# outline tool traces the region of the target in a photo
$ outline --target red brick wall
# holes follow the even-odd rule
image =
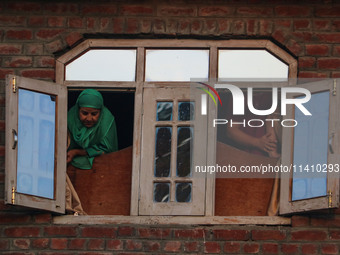
[[[19,216],[3,215],[0,219],[0,253],[9,255],[30,254],[48,255],[57,254],[84,254],[88,255],[125,254],[153,254],[157,253],[164,254],[253,254],[339,254],[340,236],[340,217],[332,221],[325,218],[311,218],[300,216],[293,216],[292,221],[293,227],[286,226],[183,226],[157,225],[153,226],[139,225],[55,225],[51,224],[51,214],[40,214]]]
[[[211,226],[207,227],[187,226],[123,226],[119,225],[101,226],[56,226],[51,223],[51,215],[22,212],[17,216],[17,210],[3,204],[4,190],[4,110],[4,80],[6,73],[39,79],[55,80],[55,52],[67,50],[88,34],[98,36],[122,34],[129,35],[149,34],[156,38],[162,36],[181,36],[194,37],[205,36],[229,38],[269,38],[298,58],[299,68],[299,77],[340,77],[340,5],[335,0],[285,1],[276,0],[204,1],[177,0],[143,1],[76,1],[11,1],[0,1],[0,192],[0,254],[109,254],[126,252],[125,254],[164,253],[207,253],[212,254],[221,253],[296,254],[338,254],[340,242],[340,216],[328,215],[323,218],[294,216],[292,226]]]

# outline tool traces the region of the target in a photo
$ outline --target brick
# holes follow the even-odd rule
[[[1,15],[0,18],[0,26],[6,27],[7,26],[25,26],[26,18],[21,16],[9,16]]]
[[[260,249],[260,245],[256,243],[247,243],[243,245],[243,249],[244,253],[258,253]]]
[[[292,5],[287,5],[283,6],[279,6],[275,7],[275,13],[277,16],[292,17],[299,17],[310,16],[312,13],[312,8],[304,6]]]
[[[292,34],[295,38],[298,41],[305,44],[306,43],[314,41],[314,40],[313,36],[314,37],[313,33],[305,31],[301,32],[300,31],[296,32],[293,32]]]
[[[123,250],[123,241],[121,240],[108,240],[107,243],[107,249],[110,250]]]
[[[320,34],[316,34],[316,37],[320,42],[325,43],[340,43],[340,33],[318,33]]]
[[[113,26],[112,24],[113,28],[113,32],[116,33],[122,33],[124,30],[125,23],[125,19],[121,18],[115,18],[112,20]]]
[[[31,40],[33,38],[33,34],[31,30],[8,30],[6,33],[6,37],[7,39],[18,40]]]
[[[302,254],[307,255],[313,255],[318,254],[318,246],[314,244],[303,244],[301,247]]]
[[[118,235],[121,236],[133,236],[135,232],[135,229],[133,227],[125,226],[123,227],[119,227],[118,230]]]
[[[138,33],[139,27],[139,23],[138,19],[133,18],[129,18],[127,19],[126,20],[126,32],[130,34]]]
[[[184,242],[184,251],[187,252],[198,252],[199,248],[199,242]]]
[[[331,230],[329,234],[330,234],[330,239],[333,240],[340,240],[340,231],[335,230]]]
[[[181,249],[181,242],[179,241],[169,241],[167,242],[166,242],[164,247],[164,251],[169,252],[179,252]]]
[[[150,33],[152,28],[152,24],[151,20],[148,20],[144,19],[140,21],[140,32],[143,33]]]
[[[275,27],[290,28],[292,24],[292,21],[290,20],[279,20],[281,19],[277,20],[274,21]]]
[[[152,228],[139,228],[137,231],[140,237],[143,238],[159,238],[161,239],[166,238],[170,236],[171,231],[170,229]]]
[[[202,28],[202,22],[198,20],[193,20],[191,23],[191,33],[195,34],[199,34],[201,32]]]
[[[155,241],[146,241],[148,242],[144,242],[143,250],[144,249],[146,251],[150,251],[152,252],[159,251],[161,246],[159,242]]]
[[[240,253],[241,245],[240,243],[232,242],[225,242],[223,249],[224,252],[227,253]]]
[[[322,254],[339,254],[339,249],[337,244],[322,244],[321,246],[321,250]]]
[[[273,22],[268,20],[260,20],[259,25],[259,34],[262,35],[270,35],[272,33],[273,29]]]
[[[301,240],[308,241],[319,241],[326,240],[327,238],[327,234],[325,231],[317,230],[299,230],[301,231],[297,231],[291,232],[291,240],[296,241],[303,241]]]
[[[309,44],[305,45],[306,49],[306,51],[307,55],[318,56],[325,56],[329,54],[329,50],[330,50],[328,45],[307,45]]]
[[[314,30],[329,30],[331,28],[331,24],[329,20],[314,20],[313,22],[313,26]]]
[[[62,226],[49,226],[44,228],[44,232],[49,236],[66,236],[70,237],[78,235],[77,234],[76,230],[74,227]]]
[[[245,32],[245,24],[244,20],[236,20],[232,22],[232,25],[231,32],[235,34],[244,34]]]
[[[28,25],[30,26],[34,26],[38,27],[39,26],[43,26],[45,23],[45,17],[43,16],[31,16],[33,17],[29,17],[28,20]]]
[[[221,34],[228,33],[230,31],[231,25],[229,21],[230,20],[226,20],[222,19],[224,20],[219,20],[217,21],[218,31]]]
[[[87,4],[83,6],[82,11],[81,9],[82,14],[88,15],[89,14],[94,15],[92,14],[103,15],[113,15],[117,14],[117,8],[115,5],[105,4]]]
[[[47,52],[49,53],[53,53],[61,50],[64,49],[64,45],[62,41],[60,40],[56,40],[49,43],[46,43],[45,46]]]
[[[22,249],[29,249],[30,247],[30,240],[28,239],[16,239],[13,241],[13,245],[17,248]]]
[[[73,28],[82,28],[83,26],[83,18],[79,17],[70,17],[68,20],[68,27]]]
[[[305,29],[309,29],[310,27],[310,21],[308,20],[297,20],[295,21],[294,21],[293,25],[296,30]]]
[[[55,38],[60,35],[60,34],[64,32],[64,29],[40,29],[36,34],[37,39],[46,39],[50,40]]]
[[[33,12],[37,12],[41,11],[41,6],[43,5],[36,3],[27,3],[23,2],[21,3],[12,3],[8,4],[8,9],[9,9],[16,12],[28,12],[32,13]]]
[[[286,235],[285,231],[275,230],[254,230],[251,232],[252,236],[252,240],[284,240],[286,239]]]
[[[47,23],[49,27],[63,27],[65,24],[65,18],[63,17],[57,16],[55,17],[50,17],[47,19]]]
[[[340,58],[319,58],[317,62],[320,69],[339,69],[340,67]]]
[[[68,249],[75,250],[81,250],[85,249],[86,239],[72,239],[70,241],[69,240]]]
[[[25,77],[31,78],[42,79],[49,79],[54,80],[55,78],[55,70],[51,69],[34,69],[30,70],[25,70],[21,71],[21,75]]]
[[[333,6],[331,7],[320,7],[316,8],[315,13],[316,16],[319,17],[338,17],[340,11],[340,7]]]
[[[247,230],[229,230],[217,229],[219,230],[214,230],[213,233],[215,239],[218,240],[242,241],[242,240],[244,241],[248,240],[250,236],[250,232]]]
[[[49,239],[45,238],[38,238],[40,239],[36,239],[32,240],[32,248],[37,249],[44,249],[48,248],[49,244]]]
[[[7,214],[4,214],[0,215],[0,224],[9,224],[7,225],[14,224],[27,223],[31,222],[31,218],[30,215],[23,215]]]
[[[300,71],[298,74],[298,78],[327,78],[328,76],[328,74],[320,72],[312,72],[304,71]]]
[[[247,16],[260,17],[267,16],[271,16],[273,13],[273,9],[270,7],[262,7],[258,8],[254,7],[239,7],[236,12],[241,15]]]
[[[55,67],[55,59],[52,57],[37,57],[35,61],[36,66],[39,67]]]
[[[141,15],[146,16],[150,16],[154,14],[154,7],[150,6],[140,5],[122,5],[120,9],[120,15],[127,16],[131,15],[132,16]]]
[[[265,254],[278,254],[279,250],[278,248],[278,244],[274,243],[265,243],[263,244],[262,245],[262,253]]]
[[[117,229],[115,228],[96,227],[84,227],[81,232],[83,238],[84,237],[93,237],[98,238],[102,237],[111,238],[115,238]]]
[[[13,55],[21,53],[21,49],[22,49],[21,45],[11,44],[0,44],[0,54],[3,55]]]
[[[26,43],[25,48],[26,55],[42,55],[43,53],[43,45],[41,44],[27,44]]]
[[[40,228],[36,227],[21,227],[17,226],[15,227],[9,227],[4,230],[4,232],[5,236],[10,237],[39,237],[40,235]]]
[[[131,240],[127,240],[126,243],[125,248],[126,250],[137,251],[142,250],[143,246],[143,245],[141,241]]]
[[[67,244],[68,240],[65,238],[53,238],[51,239],[50,248],[52,249],[59,250],[63,250],[67,249]]]
[[[207,253],[220,253],[221,249],[220,244],[217,242],[213,242],[209,241],[204,243],[204,252]]]
[[[205,234],[204,229],[183,229],[179,230],[174,230],[174,237],[184,239],[200,239],[205,237]]]
[[[298,64],[299,68],[311,68],[315,67],[316,61],[317,60],[313,57],[300,57],[298,60]],[[301,224],[301,226],[308,226],[309,224],[309,219],[308,217],[304,217],[302,218],[307,218],[307,223],[305,223],[302,221],[299,223],[294,223],[297,224]],[[293,219],[294,215],[292,218],[292,226],[294,227]],[[295,225],[295,227],[300,227],[297,225]],[[306,224],[308,225],[303,225]]]
[[[3,250],[7,250],[9,247],[9,240],[0,240],[0,251]]]
[[[299,248],[300,247],[296,244],[282,244],[281,246],[281,250],[283,254],[298,254]]]
[[[80,41],[84,38],[83,37],[80,33],[76,32],[71,32],[73,33],[68,34],[65,39],[68,45],[71,46]]]
[[[180,17],[178,16],[190,17],[197,16],[197,13],[196,8],[190,7],[180,7],[168,6],[164,6],[159,8],[157,13],[158,13],[159,16],[175,16]]]
[[[253,20],[248,20],[246,24],[247,32],[248,35],[256,34],[255,33],[257,30],[257,25],[258,25],[257,21]]]
[[[92,239],[88,241],[88,245],[87,246],[89,250],[102,250],[104,249],[105,241],[102,239]]]
[[[48,3],[44,4],[44,10],[45,10],[52,13],[65,15],[66,14],[74,14],[79,13],[79,9],[78,4],[73,4],[69,2],[65,3]]]
[[[3,66],[6,67],[16,67],[14,68],[21,67],[28,67],[32,66],[32,58],[30,57],[13,57],[11,58],[5,59],[3,63],[4,63]]]
[[[219,6],[210,6],[208,7],[203,7],[199,8],[198,13],[199,16],[208,17],[225,17],[225,16],[233,14],[235,12],[235,8],[231,7]]]
[[[105,18],[101,18],[100,21],[100,30],[103,31],[107,30],[109,27],[110,21],[111,19],[107,17]]]
[[[52,219],[52,215],[49,213],[45,213],[41,214],[36,214],[34,217],[36,223],[51,223]]]
[[[86,23],[87,30],[88,29],[94,29],[95,25],[95,19],[93,18],[87,18]]]

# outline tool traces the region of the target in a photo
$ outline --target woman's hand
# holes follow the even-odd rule
[[[272,151],[276,151],[277,149],[277,141],[275,137],[274,137],[269,133],[266,134],[262,136],[263,137],[258,138],[257,143],[257,148],[268,153]]]
[[[72,149],[74,150],[69,150],[67,153],[67,163],[70,163],[76,155],[77,156],[83,156],[87,155],[87,154],[86,150],[80,149]]]

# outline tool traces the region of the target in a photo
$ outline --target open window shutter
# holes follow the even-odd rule
[[[65,86],[49,82],[25,78],[11,75],[7,77],[6,88],[6,136],[5,197],[5,202],[9,204],[41,209],[61,213],[65,212],[66,155],[67,141],[67,90]]]
[[[205,211],[205,201],[206,179],[202,173],[197,174],[194,170],[194,165],[206,165],[206,157],[205,150],[207,142],[206,129],[206,121],[201,114],[200,105],[190,99],[190,88],[177,87],[175,88],[145,88],[143,96],[143,109],[144,113],[143,118],[140,184],[139,215],[204,215]]]
[[[280,214],[287,214],[291,213],[331,208],[335,208],[339,206],[339,166],[340,160],[339,139],[340,135],[339,124],[339,107],[340,97],[336,85],[340,80],[327,80],[310,83],[300,84],[296,86],[308,89],[312,95],[310,100],[303,105],[311,112],[312,116],[306,116],[292,106],[287,107],[287,114],[286,119],[295,119],[298,123],[296,127],[292,128],[287,127],[283,128],[282,160],[282,164],[289,167],[291,169],[290,173],[281,173],[280,204]],[[291,95],[296,99],[300,95]]]

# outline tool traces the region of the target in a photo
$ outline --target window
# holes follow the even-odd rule
[[[6,130],[8,139],[6,146],[6,178],[7,202],[12,204],[12,189],[16,199],[14,203],[32,207],[38,207],[29,201],[39,201],[40,208],[47,209],[63,213],[65,209],[63,203],[64,189],[62,185],[66,173],[65,151],[60,148],[66,148],[66,105],[67,89],[70,105],[75,99],[78,92],[86,87],[100,89],[108,101],[116,101],[120,104],[126,99],[130,100],[130,109],[127,115],[131,115],[129,131],[125,134],[130,137],[130,142],[120,147],[132,146],[131,165],[131,193],[129,198],[130,210],[129,215],[192,215],[211,216],[215,215],[215,201],[221,199],[217,192],[215,179],[202,175],[196,178],[193,166],[198,165],[213,165],[216,159],[214,144],[208,137],[216,135],[216,131],[197,127],[207,127],[213,120],[213,115],[202,117],[201,103],[194,100],[191,96],[193,79],[206,80],[210,79],[243,78],[296,78],[297,61],[268,40],[231,40],[225,41],[183,40],[87,40],[57,59],[57,83],[52,90],[47,90],[47,83],[38,81],[33,83],[28,79],[17,77],[16,83],[21,93],[11,93],[13,77],[9,78],[7,87],[9,103],[6,116],[12,116],[20,111],[20,98],[30,97],[39,98],[37,104],[49,104],[45,109],[52,113],[40,119],[34,118],[28,121],[44,123],[39,134],[55,142],[45,149],[40,143],[40,151],[49,155],[41,157],[46,159],[56,155],[54,165],[49,163],[46,177],[35,174],[34,178],[45,180],[40,182],[33,182],[33,178],[24,177],[27,171],[15,166],[27,163],[27,158],[19,159],[28,150],[25,145],[31,145],[30,140],[35,134],[32,130],[32,136],[22,135],[20,126],[31,127],[25,118],[19,116],[19,121],[6,119],[6,124],[11,123]],[[328,131],[331,138],[336,136],[337,130],[330,121],[329,126],[319,127]],[[285,188],[288,182],[281,184],[281,192],[287,190],[285,201],[292,204],[290,188]],[[294,175],[296,187],[293,194],[301,195],[299,183],[305,180]],[[329,197],[328,191],[331,184],[327,184],[327,189],[317,190],[317,196]],[[336,138],[327,143],[328,147],[337,152]],[[284,145],[282,149],[288,151],[295,146],[301,141],[295,140],[295,144]],[[208,106],[209,112],[216,113],[213,101],[209,101]],[[38,187],[29,192],[25,185],[30,182]],[[38,191],[51,184],[53,187],[45,194]],[[325,89],[319,100],[327,104]],[[112,109],[117,108],[120,112],[125,108],[112,104]],[[336,153],[327,155],[329,164]],[[285,213],[299,211],[291,208],[281,212]],[[293,200],[298,203],[302,198],[310,199],[310,195]],[[319,183],[326,187],[324,175]],[[294,132],[283,136],[299,137]],[[18,146],[13,146],[16,142],[16,132],[18,132]],[[330,105],[334,101],[329,90]],[[282,159],[292,162],[291,156]],[[30,198],[18,200],[25,195]],[[272,72],[271,67],[280,72]],[[37,84],[26,88],[30,83]],[[120,96],[128,93],[127,97]],[[32,196],[39,196],[37,200]],[[210,152],[207,148],[213,148]],[[121,124],[123,130],[125,126]]]

